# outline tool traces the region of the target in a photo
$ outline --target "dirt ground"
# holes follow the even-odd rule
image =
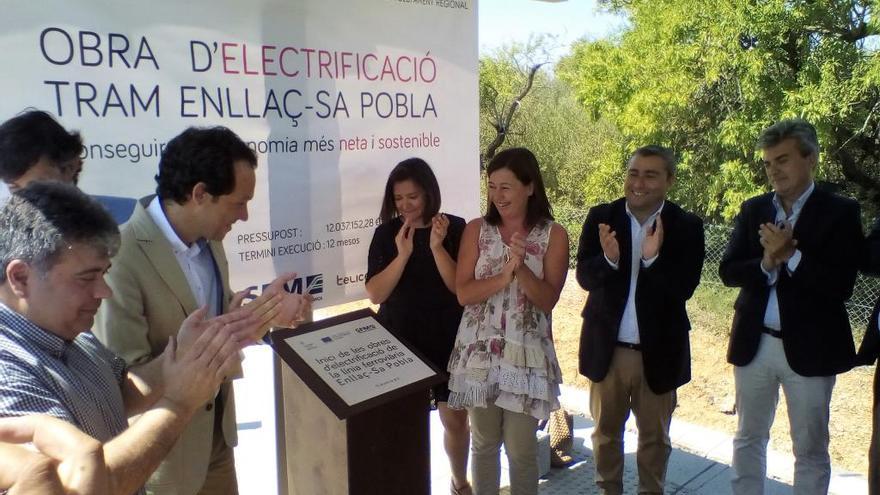
[[[681,420],[733,434],[736,427],[736,415],[721,412],[728,402],[732,403],[734,391],[732,366],[726,363],[726,350],[735,291],[715,285],[708,284],[700,287],[688,304],[688,310],[691,321],[692,381],[678,390],[678,406],[674,416]],[[862,367],[838,376],[832,397],[830,429],[831,435],[830,454],[834,468],[867,475],[867,455],[871,432],[871,410],[873,367]],[[562,296],[553,313],[555,345],[566,384],[587,388],[589,381],[577,373],[577,356],[581,323],[580,312],[587,296],[574,279],[574,272],[570,272]],[[770,449],[791,454],[791,443],[784,397],[780,392],[780,403],[771,433]]]

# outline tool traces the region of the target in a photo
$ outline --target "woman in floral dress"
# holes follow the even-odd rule
[[[499,492],[500,466],[500,448],[503,442],[509,459],[512,495],[537,494],[536,431],[538,420],[548,418],[551,411],[559,408],[559,385],[562,379],[552,340],[550,316],[564,284],[568,266],[568,236],[564,228],[554,222],[536,158],[528,149],[514,148],[499,153],[488,165],[488,210],[485,216],[469,222],[462,236],[456,273],[456,292],[459,301],[465,308],[448,367],[450,374],[448,407],[468,409],[471,426],[472,450],[472,483],[476,495],[493,495]]]

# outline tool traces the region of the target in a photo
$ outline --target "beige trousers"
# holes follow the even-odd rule
[[[527,414],[510,412],[493,404],[486,408],[478,407],[468,408],[471,429],[472,475],[472,484],[475,495],[495,495],[499,494],[500,476],[500,448],[503,443],[507,454],[510,470],[511,495],[536,495],[538,486],[537,451],[536,431],[537,427],[537,419]]]
[[[593,452],[596,468],[596,483],[605,495],[619,495],[623,493],[624,448],[623,438],[626,421],[631,411],[635,414],[638,434],[637,462],[640,494],[662,494],[668,461],[671,451],[669,428],[676,401],[675,390],[659,395],[651,391],[645,379],[641,351],[616,346],[608,373],[602,381],[590,384],[590,411],[596,426],[592,435]]]
[[[218,421],[214,431],[211,458],[206,478],[204,484],[199,492],[199,495],[238,495],[237,477],[236,476],[233,449],[227,445]]]

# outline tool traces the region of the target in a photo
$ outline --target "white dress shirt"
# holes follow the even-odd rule
[[[219,283],[213,257],[206,241],[202,238],[188,246],[182,241],[174,230],[167,218],[161,204],[160,198],[156,195],[148,206],[147,212],[171,245],[174,254],[187,281],[198,307],[208,306],[208,317],[218,316],[222,308],[218,307],[219,297]]]
[[[655,262],[659,254],[648,260],[642,259],[641,255],[643,242],[648,230],[662,211],[665,200],[656,211],[640,224],[629,208],[628,204],[625,205],[626,212],[630,220],[631,242],[632,246],[630,264],[631,264],[630,283],[627,300],[621,320],[618,335],[618,341],[636,344],[640,344],[640,337],[635,298],[636,289],[640,266],[649,267]],[[606,256],[606,260],[615,270],[619,268],[618,264],[612,262]]]
[[[767,282],[771,287],[763,322],[765,327],[777,330],[782,330],[781,325],[776,285],[779,275],[779,266],[768,272],[761,264],[761,271],[767,276]],[[816,186],[812,182],[807,189],[795,202],[792,206],[791,214],[787,216],[776,194],[774,194],[772,199],[776,212],[775,220],[777,225],[783,222],[788,223],[791,229],[793,229],[804,205]],[[794,253],[789,259],[786,264],[786,268],[791,275],[795,272],[803,255],[798,248]]]

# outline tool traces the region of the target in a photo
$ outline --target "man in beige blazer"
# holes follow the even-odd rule
[[[231,131],[222,127],[188,129],[168,143],[160,160],[156,195],[140,199],[131,218],[121,230],[121,247],[107,276],[114,295],[102,305],[97,317],[94,332],[103,343],[133,366],[148,362],[160,354],[187,315],[206,305],[210,316],[227,312],[234,297],[229,288],[227,260],[221,242],[236,221],[248,219],[247,204],[254,194],[256,157],[253,151]],[[175,446],[147,484],[148,492],[156,495],[237,494],[233,452],[237,439],[232,385],[228,380],[220,387],[216,396],[197,412]]]

